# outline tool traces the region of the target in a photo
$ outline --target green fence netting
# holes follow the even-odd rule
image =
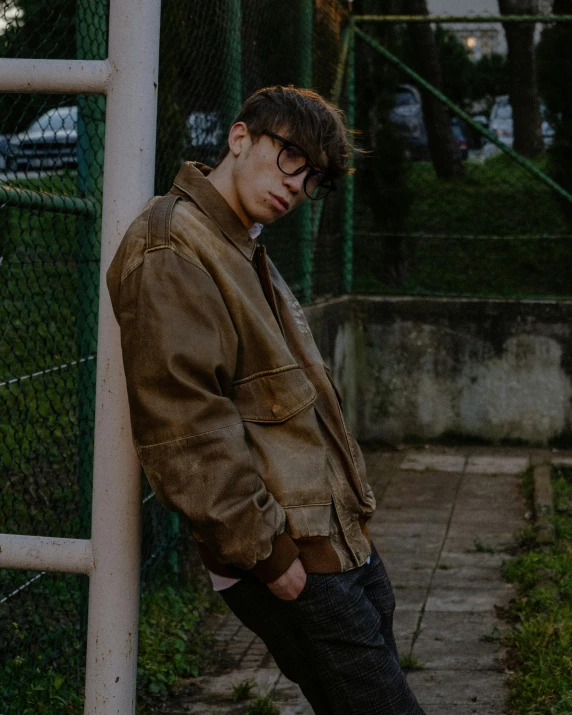
[[[26,94],[0,95],[0,241],[0,532],[43,536],[89,538],[90,534],[99,267],[105,114],[105,97]],[[4,715],[82,713],[88,583],[86,576],[0,569],[0,713]],[[22,0],[17,3],[0,3],[0,46],[4,57],[104,59],[107,55],[107,4],[95,0],[64,1],[51,4]],[[143,509],[143,585],[151,590],[164,570],[176,579],[175,534],[172,520],[146,491]]]
[[[572,182],[572,111],[564,88],[570,75],[571,15],[538,16],[541,22],[530,22],[532,16],[504,18],[473,14],[462,17],[418,17],[408,20],[400,15],[407,3],[361,2],[359,6],[373,14],[353,16],[356,30],[356,126],[363,130],[362,143],[371,153],[358,157],[354,217],[354,291],[362,293],[509,298],[567,298],[571,296],[572,220],[570,197]],[[424,23],[434,40],[443,78],[438,88],[445,103],[454,104],[448,116],[464,175],[447,180],[437,178],[430,152],[423,82],[428,73],[427,37],[423,39],[426,55],[419,57],[419,38],[413,31]],[[520,156],[503,154],[493,139],[510,153],[516,147],[512,95],[517,89],[528,105],[533,95],[539,105],[540,149],[526,143],[518,147]],[[520,87],[511,84],[511,66],[507,51],[507,31],[516,32],[517,51],[528,53],[528,66],[517,66]],[[572,3],[554,2],[554,10],[571,11]],[[485,138],[476,129],[485,126],[495,137]],[[550,13],[551,3],[544,3],[539,9]],[[386,14],[382,17],[374,15],[375,9]]]
[[[312,87],[339,104],[359,131],[355,175],[321,205],[314,204],[264,230],[261,239],[300,299],[305,302],[350,292],[386,294],[569,298],[572,257],[571,213],[564,200],[461,123],[457,137],[466,176],[450,182],[437,179],[424,142],[419,90],[409,75],[351,32],[348,4],[332,0],[210,0],[164,0],[162,6],[156,192],[166,192],[182,160],[192,159],[213,164],[241,101],[258,87],[279,83]],[[105,110],[104,97],[0,94],[0,532],[70,537],[89,537],[93,437],[96,336]],[[0,715],[81,711],[87,584],[86,577],[5,570],[0,572]],[[98,0],[19,0],[0,3],[0,52],[3,57],[102,59],[107,55],[107,4]],[[492,125],[493,111],[507,114],[508,74],[501,26],[466,20],[434,28],[444,70],[444,93],[467,112]],[[567,96],[572,24],[546,24],[536,30],[536,73],[545,116],[545,149],[532,161],[568,188],[572,107],[558,99]],[[146,486],[144,494],[143,587],[148,590],[166,578],[179,579],[177,522],[162,510]],[[360,22],[359,27],[407,65],[420,72],[408,23]],[[402,11],[399,0],[388,3],[361,2],[361,11]],[[410,106],[411,123],[399,121],[399,106]],[[510,122],[495,128],[509,142]]]

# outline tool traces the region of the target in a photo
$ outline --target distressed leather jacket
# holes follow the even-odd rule
[[[170,193],[176,202],[154,197],[128,230],[106,275],[113,307],[119,323],[134,442],[145,473],[161,504],[188,517],[204,563],[217,574],[241,576],[248,570],[267,583],[277,579],[299,555],[307,572],[335,573],[359,566],[369,558],[370,546],[366,523],[376,504],[366,480],[362,452],[344,424],[340,398],[315,344],[302,309],[260,245],[253,241],[234,211],[206,178],[207,167],[189,162],[180,169]]]

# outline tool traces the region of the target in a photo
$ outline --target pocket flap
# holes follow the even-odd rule
[[[270,423],[276,423],[283,422],[296,414],[315,401],[317,393],[313,385],[305,375],[303,369],[297,368],[266,374],[243,381],[234,386],[234,395],[233,400],[240,414],[243,421]]]

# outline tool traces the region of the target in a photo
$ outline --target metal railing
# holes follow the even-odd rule
[[[91,539],[70,539],[0,534],[0,567],[88,574],[90,579],[89,596],[85,713],[91,715],[124,715],[135,712],[135,686],[139,589],[141,489],[139,466],[131,441],[118,329],[104,285],[104,276],[126,227],[153,194],[160,15],[160,3],[141,3],[136,0],[111,0],[109,18],[109,47],[107,60],[56,60],[0,59],[0,91],[99,94],[107,96],[106,109],[99,314],[94,447],[92,526]],[[0,199],[74,213],[93,214],[94,208],[87,201],[39,192],[3,188]]]

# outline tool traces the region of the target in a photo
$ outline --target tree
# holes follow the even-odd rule
[[[408,280],[408,269],[411,246],[401,235],[413,198],[407,184],[407,162],[404,142],[389,119],[389,114],[395,103],[395,95],[400,79],[399,73],[377,52],[357,38],[356,45],[356,126],[363,131],[362,144],[367,153],[358,160],[356,179],[357,197],[356,213],[359,217],[365,207],[372,214],[376,231],[386,235],[382,237],[368,238],[366,242],[356,244],[356,267],[358,274],[371,275],[385,285],[404,286]],[[391,24],[376,24],[367,28],[367,33],[395,54],[402,54],[402,31]],[[403,9],[400,0],[363,0],[355,12],[367,14],[400,14]]]
[[[431,155],[437,176],[442,179],[454,179],[464,176],[464,169],[453,138],[449,111],[446,106],[427,91],[423,89],[422,94],[424,115]],[[408,27],[412,38],[418,71],[422,77],[439,90],[443,90],[443,80],[440,56],[433,31],[429,23],[413,23]],[[427,0],[405,0],[405,7],[408,14],[415,15],[428,15]]]
[[[493,53],[489,55],[485,55],[475,63],[472,84],[471,95],[473,100],[485,100],[489,110],[491,109],[496,97],[507,94],[509,85],[507,63],[506,56],[498,53]]]
[[[549,120],[556,130],[553,145],[550,153],[551,157],[552,172],[556,181],[563,185],[568,191],[572,193],[572,95],[570,88],[572,81],[572,25],[568,23],[557,23],[544,29],[537,51],[539,84],[548,112]],[[555,0],[553,14],[572,15],[572,0]],[[572,206],[566,201],[566,207],[572,217]]]
[[[468,107],[472,98],[472,87],[474,82],[475,66],[470,57],[466,46],[459,40],[455,34],[439,25],[436,30],[435,37],[441,64],[443,85],[444,92],[449,99],[464,108]]]
[[[536,76],[536,66],[534,46],[535,23],[503,23],[508,48],[509,92],[513,115],[514,149],[527,157],[534,157],[543,151],[542,122]],[[538,14],[538,0],[498,0],[501,15]]]

